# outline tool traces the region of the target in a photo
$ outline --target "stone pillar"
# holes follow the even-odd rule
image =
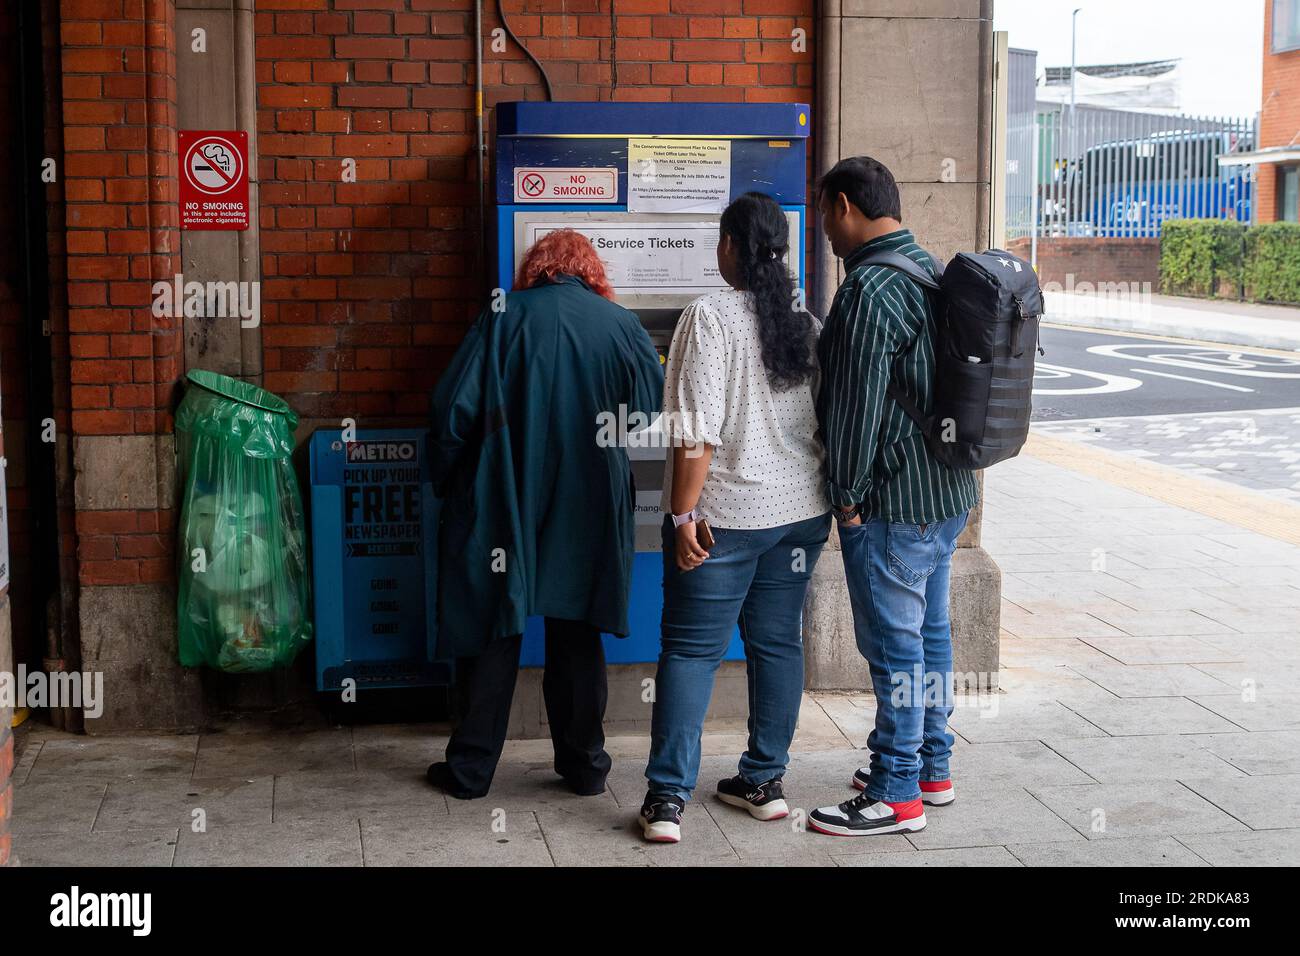
[[[899,180],[905,224],[925,247],[944,260],[961,250],[984,249],[989,243],[992,122],[992,0],[830,0],[819,26],[819,44],[837,53],[838,70],[822,71],[818,100],[824,115],[818,125],[824,138],[819,153],[823,164],[845,156],[868,154],[885,164]],[[953,562],[951,600],[956,674],[975,674],[974,682],[986,688],[997,684],[1001,571],[980,545],[981,507],[973,511]],[[806,686],[810,689],[862,690],[870,686],[866,665],[857,650],[838,540],[834,538],[817,566],[805,613]],[[824,303],[841,277],[839,263],[823,249],[818,258],[818,303]]]
[[[253,0],[176,0],[177,129],[240,130],[248,134],[250,210],[258,210],[256,94],[254,71]],[[186,317],[184,331],[185,369],[201,368],[260,383],[262,361],[260,325],[244,328],[236,317]],[[248,282],[260,280],[258,219],[256,213],[251,216],[249,229],[241,231],[189,231],[181,233],[181,265],[186,282]]]

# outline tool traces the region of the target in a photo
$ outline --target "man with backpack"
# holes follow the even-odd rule
[[[870,765],[854,772],[851,783],[863,793],[846,802],[812,811],[808,824],[821,833],[858,836],[920,830],[925,826],[924,804],[944,805],[955,799],[948,765],[953,739],[946,725],[952,709],[952,651],[949,618],[950,567],[955,544],[979,495],[975,472],[943,463],[933,452],[924,417],[933,412],[937,368],[935,306],[921,280],[939,275],[937,264],[902,225],[898,186],[888,168],[867,156],[842,159],[818,182],[817,199],[823,230],[846,271],[818,343],[821,372],[818,417],[827,454],[828,490],[837,520],[858,648],[868,662],[877,708],[875,727],[869,738]],[[925,270],[915,278],[901,256]]]

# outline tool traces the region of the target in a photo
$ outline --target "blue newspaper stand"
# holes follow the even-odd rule
[[[357,689],[426,687],[448,684],[452,675],[450,662],[435,660],[426,623],[426,575],[436,575],[436,510],[425,452],[428,434],[426,429],[360,430],[346,442],[340,430],[317,430],[309,444],[312,513],[317,691],[339,691],[347,679],[353,680]]]
[[[548,231],[570,227],[588,236],[604,260],[619,302],[638,314],[664,359],[680,309],[699,295],[725,285],[716,270],[717,223],[724,204],[747,191],[761,191],[775,198],[787,212],[791,227],[790,267],[803,287],[806,192],[806,146],[810,116],[807,104],[515,102],[498,104],[496,115],[497,285],[509,289],[525,249]],[[637,489],[637,533],[630,605],[630,636],[625,640],[606,637],[606,655],[610,663],[648,662],[658,659],[662,594],[661,511],[665,450],[660,447],[628,448]],[[534,666],[543,662],[542,621],[528,621],[521,663]],[[744,658],[737,632],[727,653],[729,659]]]

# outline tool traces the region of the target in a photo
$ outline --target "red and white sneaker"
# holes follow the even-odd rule
[[[920,781],[921,799],[923,803],[932,806],[942,806],[950,804],[955,801],[955,792],[951,779],[940,781]]]
[[[925,804],[933,806],[942,806],[950,804],[955,801],[955,793],[951,779],[941,781],[920,781],[921,799]],[[869,768],[864,767],[857,770],[853,775],[851,783],[854,788],[863,792],[869,784]]]
[[[874,800],[864,793],[836,806],[819,808],[809,813],[808,824],[811,829],[826,834],[844,836],[861,836],[920,831],[926,826],[924,808],[920,799],[899,803],[892,803]]]

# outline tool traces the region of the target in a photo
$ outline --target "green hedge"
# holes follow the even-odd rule
[[[1276,222],[1253,227],[1247,231],[1244,274],[1245,295],[1251,301],[1300,304],[1300,223]]]
[[[1161,241],[1161,289],[1165,294],[1242,299],[1252,301],[1300,305],[1300,224],[1283,222],[1251,226],[1224,220],[1188,219],[1163,222]]]
[[[1161,247],[1161,290],[1167,294],[1179,295],[1239,297],[1243,274],[1246,226],[1238,222],[1206,219],[1167,220],[1162,224]]]

